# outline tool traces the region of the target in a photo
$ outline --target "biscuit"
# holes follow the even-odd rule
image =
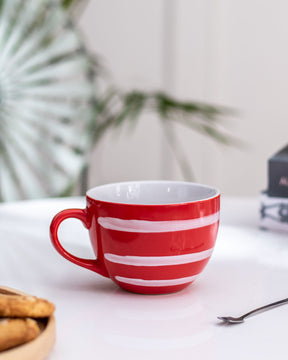
[[[16,346],[30,341],[36,338],[40,334],[40,329],[38,325],[36,320],[23,318],[19,319],[4,319],[6,318],[0,320],[0,351],[6,350]]]
[[[52,315],[55,309],[54,304],[45,299],[38,298],[34,296],[26,296],[12,295],[0,294],[0,317],[26,317],[39,318],[48,317]]]

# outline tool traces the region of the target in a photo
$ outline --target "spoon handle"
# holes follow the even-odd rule
[[[259,313],[268,309],[273,308],[279,306],[288,302],[288,298],[286,298],[281,300],[262,306],[251,311],[247,313],[242,316],[243,319],[255,313]]]

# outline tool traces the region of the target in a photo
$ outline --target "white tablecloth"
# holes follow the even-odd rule
[[[132,294],[120,289],[108,279],[66,261],[53,248],[49,239],[49,224],[54,214],[60,210],[72,207],[86,207],[84,198],[53,199],[0,204],[0,283],[53,301],[56,306],[56,317],[57,333],[55,346],[49,356],[48,360],[109,359],[222,359],[287,359],[287,354],[288,304],[247,319],[243,325],[222,326],[216,318],[220,315],[239,315],[259,306],[288,296],[288,234],[260,230],[258,226],[259,210],[259,200],[247,198],[224,198],[222,198],[220,227],[216,247],[211,260],[198,280],[184,291],[170,295],[152,296]],[[70,251],[82,257],[93,257],[87,231],[78,220],[67,220],[60,227],[60,236],[65,247]]]

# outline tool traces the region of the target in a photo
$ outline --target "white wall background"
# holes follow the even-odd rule
[[[175,131],[195,174],[196,181],[215,185],[226,195],[256,195],[267,186],[267,158],[288,143],[288,23],[287,19],[288,2],[283,0],[146,0],[90,0],[80,20],[80,25],[90,49],[101,55],[110,72],[113,83],[124,89],[136,88],[149,90],[164,89],[179,98],[209,102],[234,108],[238,113],[225,119],[225,125],[228,131],[246,143],[243,148],[229,148],[223,147],[185,128],[175,127]],[[126,127],[119,133],[110,132],[94,151],[91,161],[90,186],[107,182],[138,179],[182,179],[182,175],[170,149],[167,145],[157,118],[150,114],[143,116],[135,129],[130,133]]]

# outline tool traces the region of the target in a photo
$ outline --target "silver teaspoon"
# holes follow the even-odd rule
[[[243,315],[238,317],[226,316],[222,316],[216,317],[219,319],[223,321],[224,323],[229,324],[236,324],[244,322],[244,320],[245,318],[257,313],[260,313],[269,309],[279,306],[283,304],[288,303],[288,298],[287,298],[280,300],[266,305],[255,309]]]

